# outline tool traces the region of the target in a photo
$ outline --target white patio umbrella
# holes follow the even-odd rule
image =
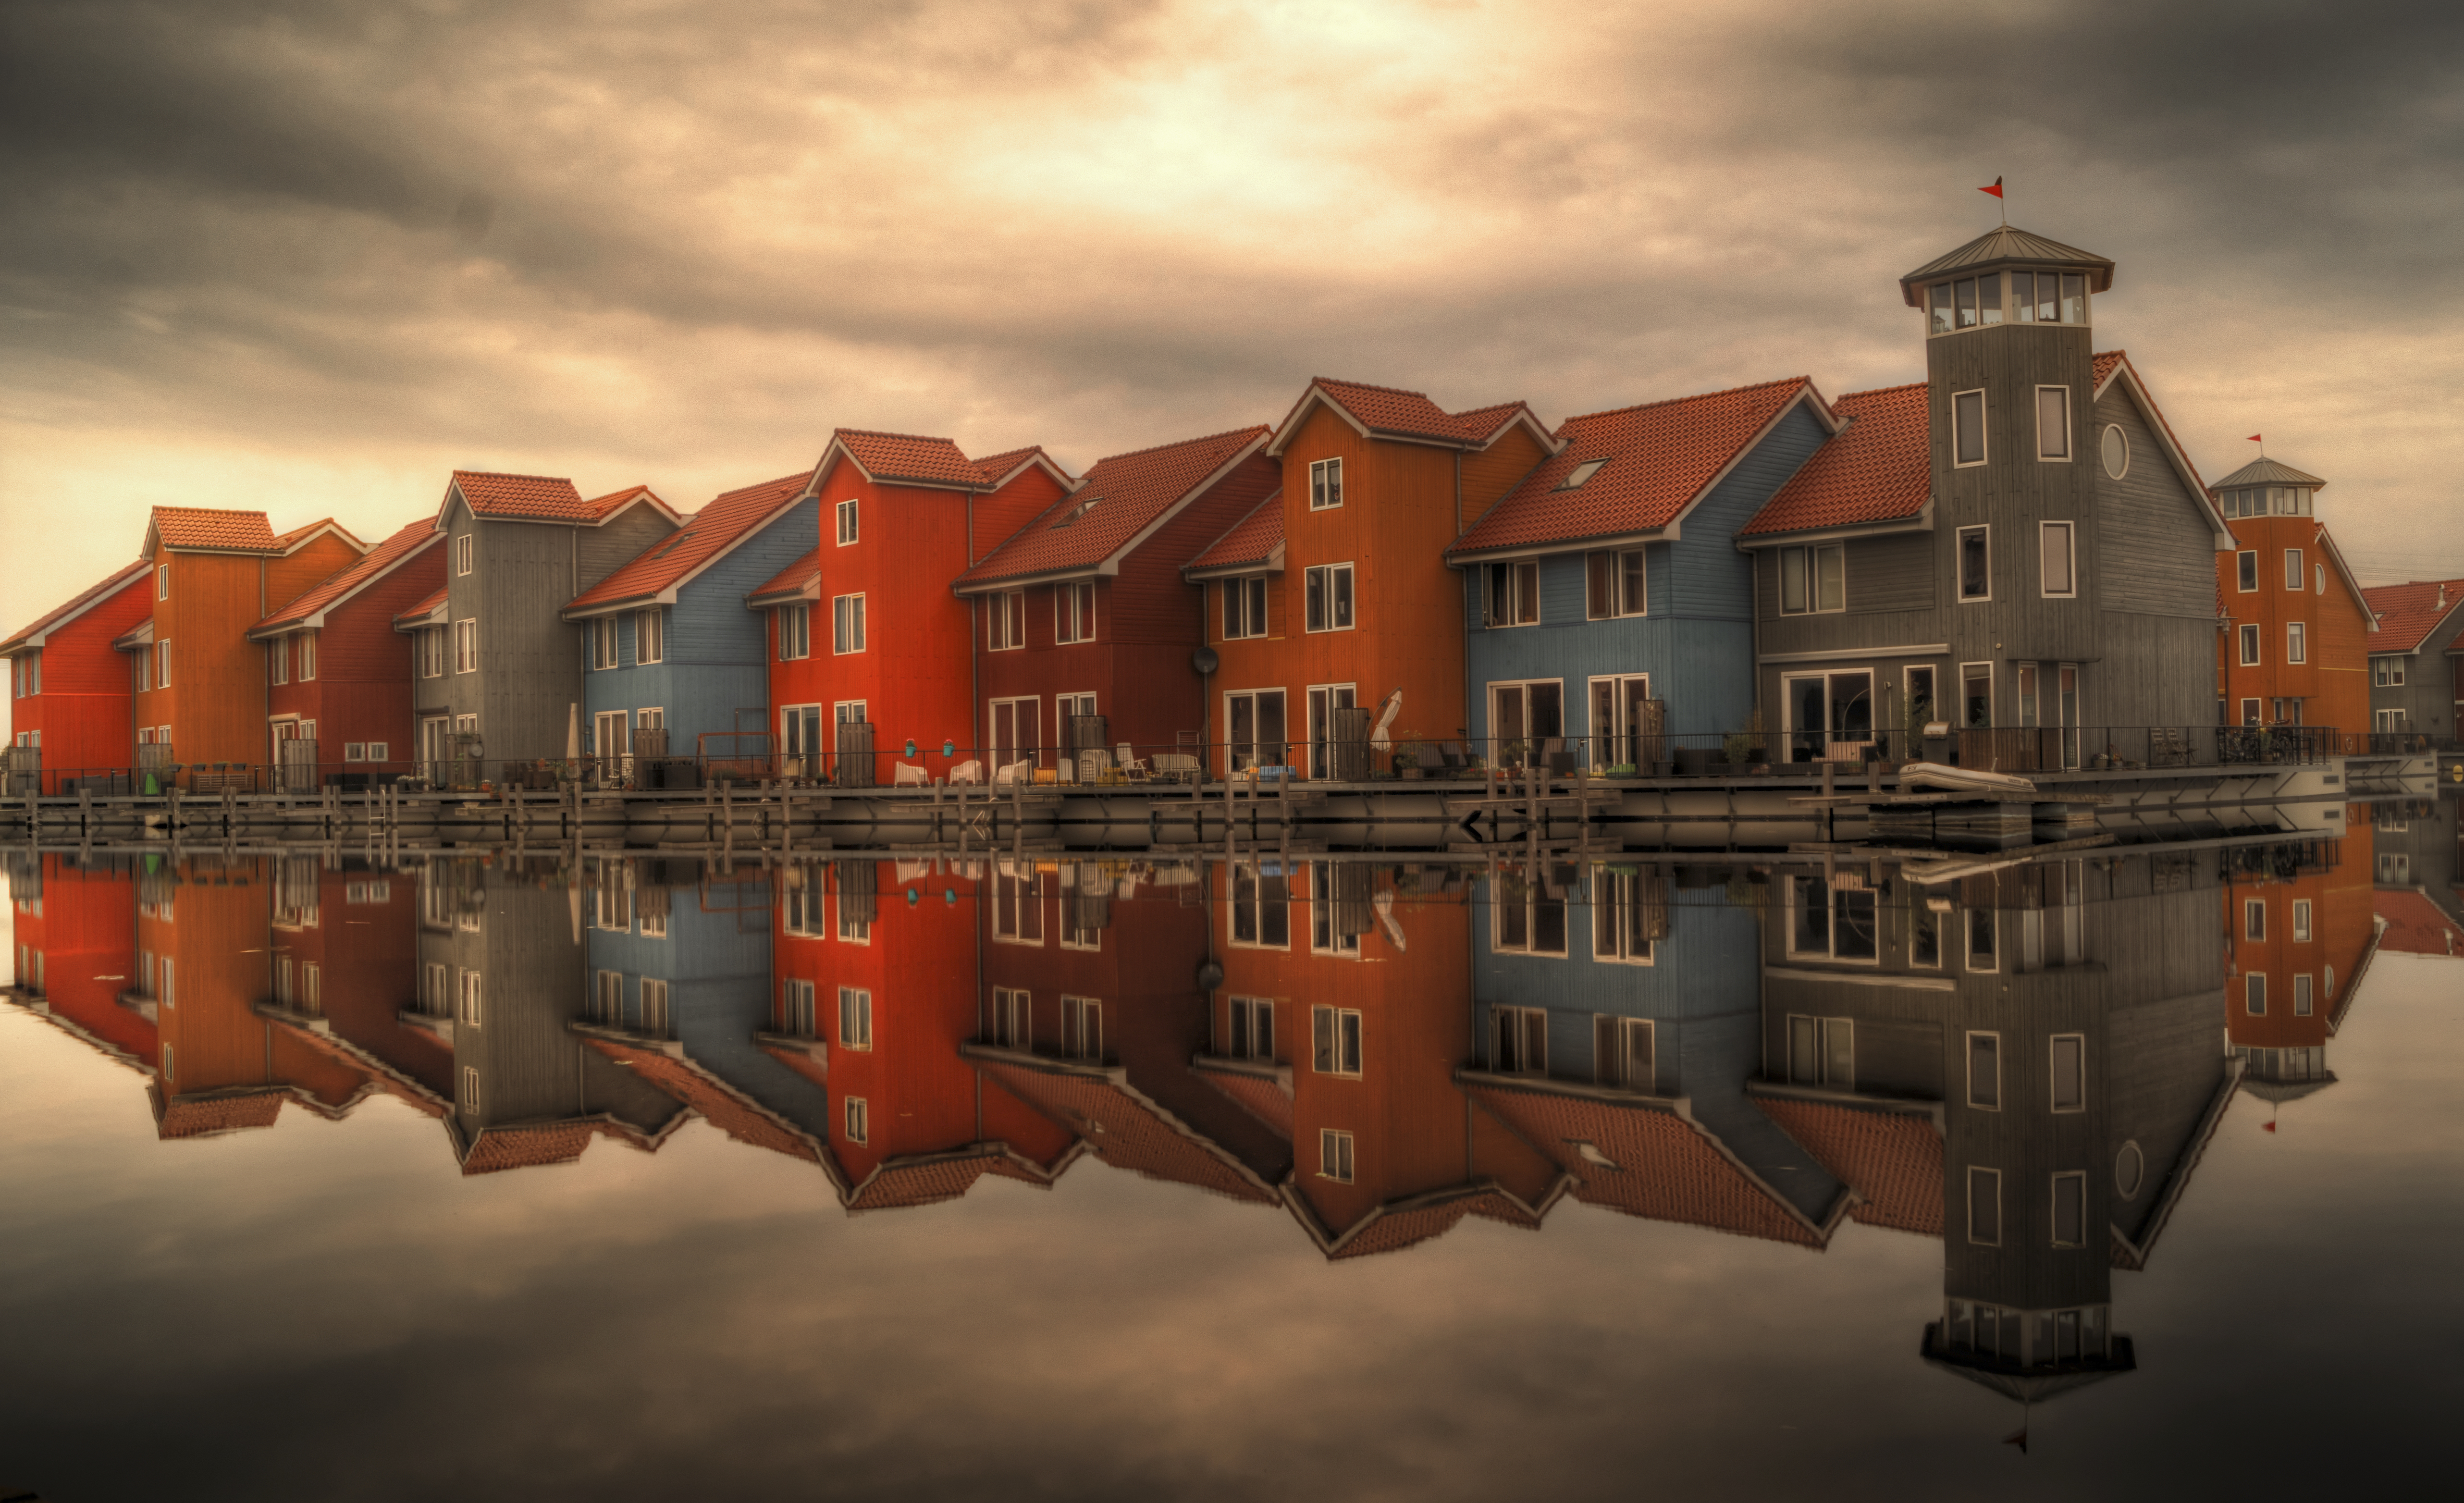
[[[566,761],[578,761],[581,755],[581,742],[579,721],[579,708],[577,702],[568,702],[568,726],[565,752]]]
[[[1391,749],[1392,743],[1389,729],[1399,713],[1403,693],[1398,685],[1387,697],[1382,706],[1382,713],[1370,737],[1370,744],[1376,750],[1382,752]]]

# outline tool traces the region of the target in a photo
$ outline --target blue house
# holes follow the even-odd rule
[[[1654,761],[1650,700],[1665,704],[1661,734],[1703,738],[1742,730],[1754,706],[1753,577],[1749,560],[1733,543],[1738,532],[1839,425],[1807,377],[1569,418],[1558,429],[1559,449],[1470,525],[1446,557],[1464,572],[1468,731],[1490,758],[1536,752],[1552,737],[1597,769]]]
[[[654,544],[563,608],[564,619],[583,624],[584,749],[622,770],[640,732],[663,732],[666,755],[768,758],[769,675],[765,617],[745,608],[744,597],[818,544],[818,503],[809,492],[809,475],[799,474],[720,495],[689,519],[683,528]]]

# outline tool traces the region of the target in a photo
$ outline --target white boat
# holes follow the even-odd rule
[[[1930,789],[1944,791],[2003,795],[2035,793],[2037,789],[2032,780],[2018,776],[1926,762],[1905,763],[1899,771],[1899,785],[1903,790]]]

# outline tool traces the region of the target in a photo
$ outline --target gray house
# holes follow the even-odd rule
[[[414,635],[414,701],[420,760],[431,765],[456,756],[501,760],[563,757],[569,729],[583,698],[582,628],[563,619],[561,607],[681,525],[683,519],[646,486],[638,486],[585,501],[568,479],[455,471],[435,523],[448,536],[445,595],[397,619],[396,629]]]
[[[2111,745],[2138,757],[2146,728],[2206,726],[2214,720],[2216,554],[2233,543],[2127,358],[2093,352],[2092,296],[2112,286],[2112,261],[2004,226],[1902,277],[1903,296],[1925,319],[1927,381],[1839,397],[1834,410],[1846,422],[1745,527],[1736,542],[1754,558],[1758,707],[1790,761],[1842,754],[1930,720],[1959,725],[1961,761],[2008,770],[2081,765]]]
[[[2454,746],[2464,740],[2464,579],[2410,583],[2369,589],[2364,593],[2380,625],[2368,639],[2373,731],[2427,737],[2433,745]]]

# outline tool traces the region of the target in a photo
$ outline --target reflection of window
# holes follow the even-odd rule
[[[1236,866],[1233,872],[1231,912],[1231,942],[1237,945],[1280,948],[1287,947],[1289,940],[1288,882],[1280,871],[1268,872],[1253,866]]]
[[[1327,862],[1310,863],[1310,947],[1313,953],[1357,955],[1361,949],[1359,934],[1345,932],[1338,908],[1336,865]]]
[[[2245,1000],[2247,1013],[2252,1016],[2263,1016],[2267,1010],[2267,979],[2264,973],[2254,973],[2245,977]]]
[[[1496,952],[1562,956],[1567,953],[1566,899],[1561,892],[1552,895],[1541,881],[1507,877],[1496,883],[1499,890],[1493,905],[1492,948]]]
[[[1354,1176],[1354,1136],[1349,1132],[1323,1128],[1320,1134],[1321,1155],[1320,1176],[1338,1183],[1351,1183]]]
[[[1998,969],[1997,946],[1998,929],[1995,912],[1990,909],[1971,909],[1968,911],[1967,935],[1967,969],[1972,972],[1991,972]]]
[[[663,1037],[670,1032],[669,983],[663,979],[644,977],[640,983],[641,1028],[644,1032]]]
[[[997,939],[1040,944],[1043,939],[1043,907],[1038,887],[1038,873],[1001,873],[995,878],[994,935]]]
[[[2244,900],[2244,938],[2248,940],[2257,941],[2266,939],[2265,901],[2259,898],[2249,898]]]
[[[2312,922],[2313,905],[2310,899],[2294,899],[2292,906],[2292,939],[2297,942],[2306,942],[2312,940]]]
[[[1854,1088],[1854,1027],[1852,1019],[1791,1015],[1788,1019],[1788,1079],[1794,1084],[1826,1086],[1846,1091]]]
[[[1271,1061],[1275,1056],[1273,1005],[1271,999],[1236,996],[1230,999],[1229,1053],[1231,1057]]]
[[[1061,1000],[1062,1013],[1061,1049],[1065,1056],[1092,1060],[1102,1058],[1102,1003],[1095,999],[1065,995]]]
[[[2299,1017],[2313,1016],[2313,977],[2306,972],[2293,977],[2294,998],[2294,1014]]]
[[[1876,961],[1879,957],[1877,895],[1860,889],[1837,889],[1818,876],[1791,877],[1791,900],[1789,952],[1792,957],[1813,957],[1857,961]]]
[[[844,1117],[846,1138],[850,1143],[863,1144],[869,1142],[869,1102],[864,1098],[849,1097],[845,1101]]]
[[[1595,1014],[1595,1079],[1599,1084],[1645,1092],[1655,1089],[1655,1028],[1652,1020]]]
[[[1653,963],[1655,939],[1665,920],[1665,910],[1660,904],[1660,887],[1642,873],[1615,873],[1600,870],[1594,879],[1595,960],[1638,964]]]
[[[1944,915],[1928,906],[1912,909],[1910,918],[1909,962],[1912,967],[1939,969],[1943,962],[1943,936]]]
[[[2125,1143],[2117,1155],[2114,1175],[2116,1192],[2125,1200],[2134,1199],[2143,1183],[2145,1176],[2145,1156],[2135,1140]]]
[[[2053,1175],[2053,1246],[2059,1248],[2078,1248],[2085,1246],[2085,1177],[2083,1173],[2071,1172]]]
[[[1998,1170],[1971,1165],[1968,1172],[1969,1240],[1974,1244],[1998,1247],[2000,1240],[2001,1211],[2001,1176]]]
[[[1358,1010],[1321,1006],[1311,1008],[1313,1070],[1319,1073],[1357,1077],[1362,1074],[1363,1014]]]
[[[1999,1049],[1998,1033],[1970,1031],[1967,1036],[1968,1106],[1978,1110],[1999,1111],[2001,1104]]]
[[[1492,1071],[1503,1073],[1546,1074],[1548,1067],[1546,1009],[1500,1006],[1491,1008],[1490,1058]]]
[[[839,1009],[839,1043],[842,1048],[856,1050],[869,1050],[872,1047],[872,996],[869,989],[842,985],[838,988]]]
[[[784,984],[783,1030],[792,1037],[812,1038],[816,1036],[817,1025],[814,982],[788,979]]]
[[[473,969],[465,969],[459,972],[459,994],[454,1020],[458,1026],[475,1028],[482,1027],[483,1015],[483,972]]]
[[[2058,1113],[2084,1111],[2084,1036],[2077,1034],[2055,1035],[2051,1042],[2052,1110]]]
[[[992,1038],[994,1043],[1006,1048],[1024,1050],[1031,1046],[1031,993],[1025,989],[996,986],[993,992]]]

